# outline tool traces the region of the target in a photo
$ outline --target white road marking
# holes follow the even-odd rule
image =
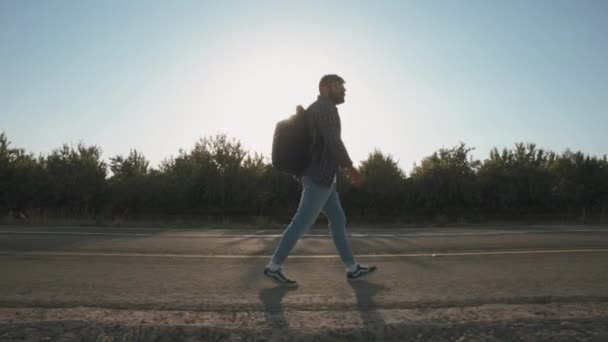
[[[131,236],[138,237],[160,237],[183,238],[279,238],[283,234],[211,234],[207,233],[193,234],[178,234],[138,233],[117,233],[95,232],[54,231],[4,230],[0,230],[0,234],[15,235],[65,235],[88,236],[120,236],[127,237]],[[361,233],[353,232],[349,235],[354,238],[375,237],[385,237],[389,238],[398,237],[438,237],[461,236],[481,236],[504,235],[548,234],[569,233],[608,233],[608,230],[575,229],[573,230],[557,230],[553,231],[543,230],[517,231],[476,232],[456,232],[434,233],[430,232],[401,234],[397,233]],[[312,237],[330,237],[330,234],[305,234],[303,238]]]
[[[89,232],[78,232],[56,231],[58,232],[50,231],[20,231],[0,230],[0,234],[19,235],[23,234],[24,235],[87,235],[96,236],[94,235],[103,236],[154,236],[159,234],[141,233],[111,233]]]
[[[257,259],[261,258],[266,259],[271,257],[271,255],[254,255],[206,254],[182,254],[160,253],[125,253],[117,252],[113,253],[101,252],[60,251],[21,251],[17,250],[13,251],[0,251],[0,256],[90,256],[113,257],[155,257],[178,258],[200,258],[223,259]],[[465,256],[509,255],[536,254],[560,254],[583,253],[607,253],[608,249],[602,248],[590,249],[541,249],[519,250],[483,250],[465,251],[422,253],[404,253],[382,254],[358,254],[357,257],[364,258],[390,258],[413,257],[442,257]],[[330,254],[332,255],[290,255],[289,258],[308,259],[328,259],[339,258],[339,255]]]

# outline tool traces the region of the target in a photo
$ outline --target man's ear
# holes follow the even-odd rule
[[[325,84],[321,86],[319,90],[319,94],[321,95],[325,95],[329,90],[329,85]]]

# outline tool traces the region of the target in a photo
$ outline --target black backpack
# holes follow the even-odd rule
[[[301,176],[311,162],[311,137],[309,125],[304,110],[302,106],[298,106],[296,113],[287,119],[278,122],[275,128],[272,147],[272,165],[279,170],[297,176]]]

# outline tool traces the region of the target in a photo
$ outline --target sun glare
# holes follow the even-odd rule
[[[220,51],[213,54],[211,58],[202,57],[192,68],[192,73],[185,79],[177,77],[171,82],[175,85],[170,96],[168,93],[161,107],[166,112],[184,119],[188,124],[184,128],[197,136],[225,133],[240,140],[247,148],[257,152],[269,152],[269,145],[276,122],[291,114],[299,103],[306,106],[316,98],[318,80],[321,75],[331,72],[338,73],[345,68],[345,64],[327,53],[331,50],[306,46],[306,40],[277,44],[286,41],[276,36],[267,39],[249,40],[245,39],[221,46]]]

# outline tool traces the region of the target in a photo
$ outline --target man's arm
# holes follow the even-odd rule
[[[346,167],[351,167],[353,164],[349,156],[341,137],[340,130],[340,119],[337,112],[327,105],[322,104],[319,109],[318,117],[319,123],[318,121],[320,133],[331,154],[337,161],[339,166]]]

